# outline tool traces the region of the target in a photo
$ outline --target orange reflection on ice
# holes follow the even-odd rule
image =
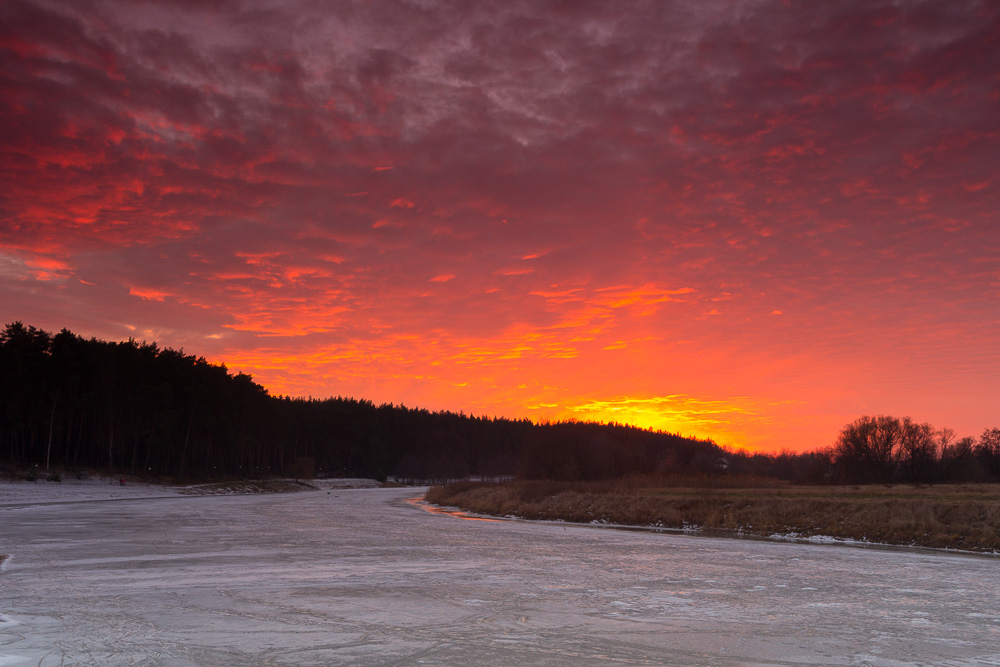
[[[457,518],[474,521],[495,522],[499,522],[503,521],[502,519],[490,518],[473,516],[460,510],[444,508],[439,506],[428,503],[421,496],[410,498],[405,499],[405,502],[433,514],[438,514],[451,516]]]

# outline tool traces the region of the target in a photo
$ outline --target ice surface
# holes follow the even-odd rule
[[[424,511],[405,500],[418,494],[414,489],[333,489],[292,494],[212,497],[180,496],[0,506],[0,555],[9,555],[0,574],[0,665],[325,665],[340,664],[557,665],[614,664],[713,665],[1000,665],[1000,559],[925,552],[734,540],[621,531],[569,525],[473,521]]]

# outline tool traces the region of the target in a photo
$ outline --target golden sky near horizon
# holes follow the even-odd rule
[[[807,450],[832,444],[841,426],[862,414],[906,415],[971,436],[1000,423],[1000,5],[988,2],[402,2],[23,2],[0,4],[2,146],[0,205],[0,300],[3,319],[102,338],[156,341],[251,374],[274,395],[340,396],[490,416],[614,421],[701,437],[755,450]]]

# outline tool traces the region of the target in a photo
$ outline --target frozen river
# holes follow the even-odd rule
[[[332,665],[336,664],[557,665],[1000,665],[1000,559],[928,553],[704,538],[521,522],[470,521],[425,511],[405,501],[413,489],[375,489],[225,497],[180,497],[0,506],[0,553],[9,555],[0,572],[0,665]]]

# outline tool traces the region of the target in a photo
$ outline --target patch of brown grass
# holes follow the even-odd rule
[[[460,483],[429,489],[427,501],[481,514],[532,519],[658,527],[673,529],[693,528],[756,535],[824,536],[877,543],[984,551],[1000,551],[1000,487],[990,485],[815,487],[794,486],[780,483],[750,485],[746,479],[730,485],[678,487],[651,483],[649,479],[628,479],[615,482],[586,483],[533,481],[494,483]]]

